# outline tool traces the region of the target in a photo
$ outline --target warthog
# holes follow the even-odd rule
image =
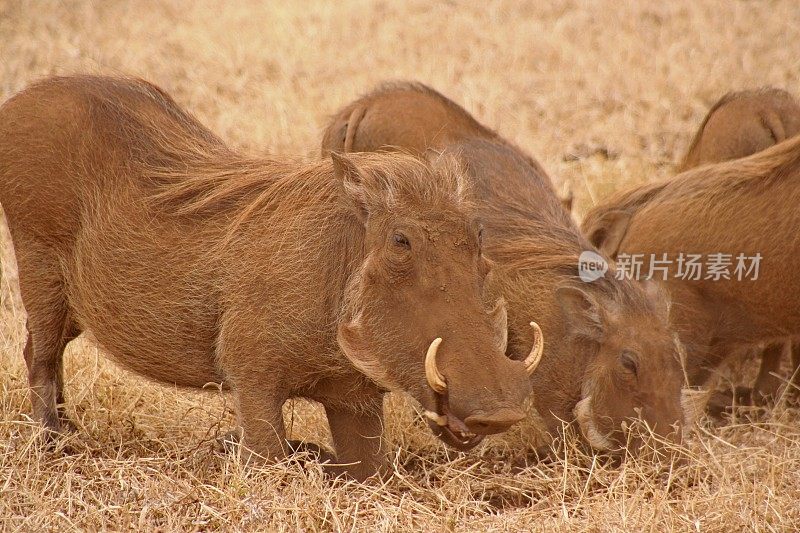
[[[550,178],[537,161],[479,122],[459,105],[424,85],[405,82],[383,84],[380,89],[358,99],[336,113],[324,131],[322,143],[322,154],[325,158],[331,151],[346,152],[389,150],[395,149],[418,156],[424,156],[431,149],[438,150],[464,142],[481,139],[507,145],[511,148],[550,185]],[[565,187],[559,199],[566,212],[571,212],[574,196],[570,188]],[[390,124],[386,122],[386,117],[391,117],[395,122]]]
[[[732,92],[725,95],[711,107],[701,124],[678,168],[680,172],[705,164],[746,157],[800,133],[800,103],[790,94],[777,88],[765,88],[758,90]]]
[[[56,407],[63,402],[62,353],[67,342],[86,330],[116,362],[154,380],[192,388],[220,382],[232,389],[246,451],[268,459],[282,456],[295,446],[286,443],[281,406],[289,397],[308,397],[324,404],[339,461],[350,464],[344,471],[361,480],[381,469],[382,396],[388,389],[409,392],[438,421],[437,432],[445,439],[469,448],[484,435],[502,432],[524,417],[522,404],[530,393],[529,375],[542,351],[540,339],[524,363],[506,357],[506,311],[502,300],[486,307],[484,286],[491,264],[482,256],[480,231],[469,196],[469,179],[452,164],[434,169],[411,156],[363,154],[306,164],[246,156],[229,148],[158,88],[143,81],[87,76],[50,79],[27,88],[0,107],[0,200],[5,208],[17,255],[22,298],[28,313],[28,340],[25,350],[35,416],[53,431],[61,428]]]
[[[800,288],[794,272],[800,250],[795,231],[800,221],[800,135],[749,157],[693,169],[670,179],[621,192],[588,214],[583,227],[591,239],[612,254],[642,254],[642,272],[648,272],[651,256],[662,260],[667,253],[668,271],[661,274],[674,302],[672,319],[687,349],[688,376],[692,384],[704,384],[714,369],[731,353],[744,346],[768,343],[800,335],[800,307],[793,296]],[[679,254],[721,254],[731,265],[726,278],[705,271],[699,276],[678,276]],[[743,263],[750,275],[734,275],[740,253],[742,258],[760,257],[756,280],[752,260]]]
[[[679,167],[683,171],[705,164],[715,163],[748,156],[800,133],[800,104],[787,92],[773,88],[728,93],[712,106],[704,119]],[[638,194],[631,195],[623,208],[615,203],[607,203],[594,209],[584,220],[583,227],[594,244],[613,259],[619,251],[620,240],[624,235],[629,217],[657,195],[661,185],[640,189]],[[736,391],[740,402],[761,402],[775,398],[782,382],[774,374],[779,371],[783,352],[791,351],[792,365],[795,372],[800,365],[800,345],[778,342],[767,346],[762,353],[762,363],[752,391],[747,389]],[[724,406],[715,404],[715,410]]]
[[[660,436],[680,439],[682,374],[676,344],[668,326],[668,302],[654,284],[646,286],[608,274],[589,284],[580,281],[578,266],[582,252],[594,250],[561,205],[543,168],[531,157],[480,124],[462,108],[426,85],[400,82],[383,87],[349,105],[334,116],[324,136],[322,150],[369,151],[394,148],[420,154],[427,151],[459,159],[475,180],[480,216],[486,227],[486,253],[497,265],[493,276],[495,288],[508,301],[508,355],[516,359],[526,357],[524,346],[532,341],[531,319],[540,324],[548,343],[538,371],[531,377],[537,409],[551,435],[558,435],[565,421],[577,420],[586,440],[597,449],[617,449],[626,444],[630,434],[622,429],[639,414]]]

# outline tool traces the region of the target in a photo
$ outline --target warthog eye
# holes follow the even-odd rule
[[[395,233],[393,236],[393,240],[396,245],[401,246],[407,249],[411,249],[411,245],[407,237],[401,233]]]
[[[633,352],[626,350],[621,353],[620,358],[621,363],[624,368],[629,371],[636,376],[638,375],[638,364],[636,356]]]

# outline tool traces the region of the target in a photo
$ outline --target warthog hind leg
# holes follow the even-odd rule
[[[772,404],[776,401],[783,381],[776,375],[779,371],[783,354],[791,347],[791,343],[787,341],[768,344],[761,353],[761,362],[757,377],[752,388],[737,385],[734,390],[719,391],[713,394],[707,405],[707,411],[713,418],[720,418],[726,413],[730,413],[735,406],[763,406]],[[748,351],[747,357],[755,359],[759,355],[758,350],[753,349]]]
[[[28,332],[24,353],[28,374],[34,418],[41,422],[46,429],[56,433],[73,426],[66,418],[63,410],[64,398],[63,351],[67,344],[78,335],[79,331],[70,321],[61,272],[57,259],[52,257],[46,248],[31,240],[19,239],[16,247],[20,269],[20,287],[24,304],[28,314],[27,326]]]
[[[790,380],[787,386],[788,393],[787,394],[790,399],[795,402],[800,400],[800,340],[796,339],[791,341],[791,365]]]

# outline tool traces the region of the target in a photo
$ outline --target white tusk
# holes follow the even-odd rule
[[[441,415],[435,412],[427,410],[424,410],[424,416],[440,426],[446,426],[448,422],[446,415]]]
[[[588,443],[593,448],[601,451],[610,450],[614,447],[610,440],[599,431],[595,425],[593,418],[593,414],[591,404],[591,396],[587,396],[578,402],[574,410],[581,432]]]
[[[525,367],[526,371],[529,376],[532,375],[541,360],[544,346],[543,334],[539,325],[535,322],[530,322],[530,324],[534,330],[534,342],[530,353],[524,361],[523,363]]]
[[[445,392],[447,387],[444,378],[437,369],[436,358],[438,348],[442,341],[442,338],[435,338],[428,348],[425,360],[425,372],[428,385],[436,392],[441,394]]]

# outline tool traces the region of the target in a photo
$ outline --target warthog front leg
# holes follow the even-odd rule
[[[284,459],[290,450],[285,439],[285,430],[282,413],[283,398],[279,398],[260,387],[242,387],[237,384],[235,391],[239,431],[230,433],[227,437],[239,440],[242,445],[241,454],[242,459],[246,461],[267,461]]]
[[[782,383],[781,379],[775,375],[780,369],[782,356],[790,345],[788,342],[776,342],[766,346],[762,353],[762,357],[761,364],[758,375],[755,381],[752,397],[753,404],[761,405],[774,402],[778,396],[778,392]]]
[[[720,418],[724,413],[728,413],[735,406],[762,406],[772,404],[777,398],[783,380],[776,375],[780,370],[782,355],[790,349],[795,350],[790,341],[767,344],[760,354],[757,349],[748,349],[746,359],[756,359],[760,356],[761,360],[758,374],[752,388],[738,386],[731,389],[714,393],[707,404],[707,413],[716,418]]]
[[[326,467],[327,471],[333,475],[346,475],[362,481],[377,473],[382,474],[386,467],[385,448],[383,437],[383,425],[382,402],[379,397],[366,410],[363,405],[356,409],[347,408],[340,405],[325,405],[327,415],[336,451],[338,464]]]
[[[322,463],[336,463],[336,457],[325,449],[313,443],[295,440],[286,440],[287,450],[292,454],[309,454],[313,459]],[[225,453],[235,453],[242,440],[242,428],[238,427],[224,433],[224,434],[217,438],[217,451]]]

